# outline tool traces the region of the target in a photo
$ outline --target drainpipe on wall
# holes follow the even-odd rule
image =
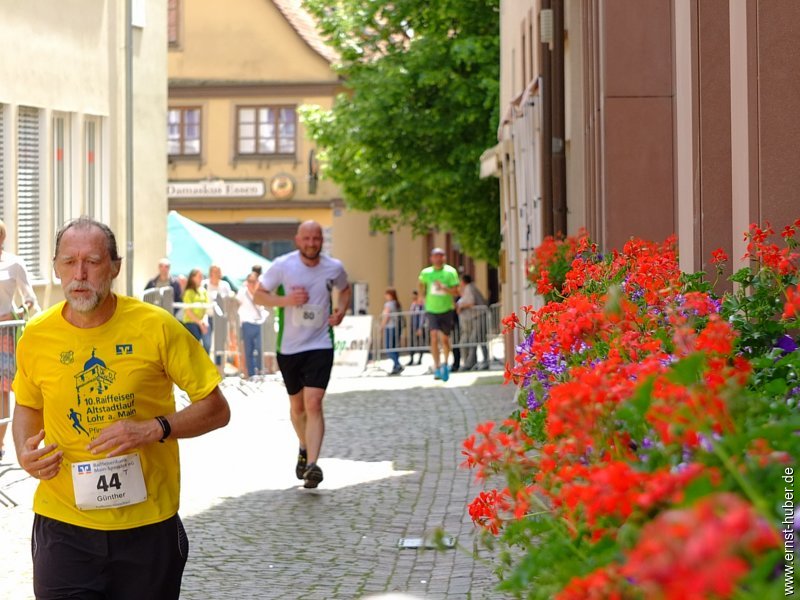
[[[553,130],[552,126],[553,98],[552,87],[553,81],[551,59],[551,42],[543,40],[540,32],[539,41],[539,61],[541,73],[542,91],[541,95],[542,107],[542,134],[541,154],[542,236],[555,235],[553,213],[552,149]],[[541,0],[541,11],[551,11],[551,0]]]
[[[552,194],[553,228],[555,234],[567,234],[567,215],[565,138],[564,43],[564,0],[551,0],[553,15],[553,39],[550,70],[551,82],[549,95],[551,99],[551,132],[552,136],[551,159],[552,176],[551,187]]]
[[[126,208],[126,235],[127,245],[126,252],[127,256],[126,273],[126,294],[130,296],[133,294],[134,230],[133,215],[133,72],[132,25],[132,0],[126,0],[125,7],[126,14],[125,19],[125,142],[126,188],[125,196]]]

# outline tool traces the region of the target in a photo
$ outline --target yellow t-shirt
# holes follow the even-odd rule
[[[64,455],[60,471],[53,479],[41,481],[34,496],[34,512],[67,523],[100,530],[126,529],[164,521],[176,513],[179,505],[180,477],[178,442],[173,438],[161,443],[152,443],[138,449],[147,493],[146,501],[121,507],[83,510],[76,506],[72,477],[72,464],[105,458],[102,454],[93,456],[85,447],[106,425],[125,418],[144,420],[175,412],[173,382],[186,392],[192,402],[202,399],[214,390],[222,379],[208,356],[188,330],[168,312],[130,297],[117,296],[117,307],[111,319],[99,327],[86,329],[76,328],[62,317],[63,302],[49,309],[28,324],[17,346],[17,372],[13,384],[16,401],[20,405],[43,411],[45,444],[56,443]]]
[[[209,298],[207,290],[204,288],[199,288],[198,290],[186,289],[183,295],[183,302],[187,304],[200,303],[209,303]],[[195,322],[186,315],[190,310],[196,317],[201,320],[206,313],[206,309],[202,308],[196,308],[190,309],[186,308],[184,311],[183,323],[190,323]]]

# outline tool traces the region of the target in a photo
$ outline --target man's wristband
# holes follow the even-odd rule
[[[159,441],[163,443],[165,439],[167,439],[171,433],[171,427],[169,421],[163,416],[157,416],[155,418],[161,426],[163,433],[161,438]]]

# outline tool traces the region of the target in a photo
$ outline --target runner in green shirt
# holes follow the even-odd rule
[[[436,247],[430,253],[431,266],[422,269],[419,276],[419,292],[425,299],[425,310],[430,332],[430,341],[431,353],[434,363],[434,378],[447,381],[449,377],[449,370],[448,361],[451,348],[450,335],[454,324],[455,312],[454,298],[458,293],[459,277],[455,268],[445,263],[445,253],[443,249]],[[441,359],[439,349],[440,341],[443,352],[444,360]]]

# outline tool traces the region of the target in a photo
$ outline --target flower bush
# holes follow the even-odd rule
[[[527,306],[504,320],[506,328],[521,330],[514,363],[506,366],[506,380],[519,387],[519,409],[501,424],[483,423],[464,443],[465,463],[485,482],[503,479],[505,488],[484,490],[468,508],[473,521],[483,529],[483,542],[499,549],[500,590],[533,599],[648,598],[684,599],[782,597],[782,562],[785,531],[794,535],[794,522],[784,524],[785,487],[799,452],[800,353],[796,343],[800,305],[797,241],[800,219],[782,230],[783,244],[776,243],[773,229],[753,225],[745,236],[751,266],[733,274],[734,291],[717,298],[703,273],[681,274],[674,237],[661,244],[633,239],[617,252],[602,256],[585,234],[562,241],[547,240],[528,267],[532,283],[552,300],[539,310]],[[557,288],[550,268],[571,258]],[[729,258],[719,249],[711,255],[719,276]]]
[[[526,269],[528,280],[537,288],[537,293],[543,296],[546,301],[553,301],[562,298],[562,289],[565,282],[565,278],[579,246],[588,238],[587,232],[582,229],[576,237],[558,238],[548,235],[536,249],[526,263]]]

